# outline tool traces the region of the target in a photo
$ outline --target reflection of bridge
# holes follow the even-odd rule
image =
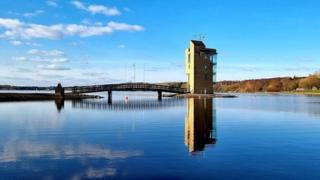
[[[216,120],[216,115],[215,106],[211,98],[200,98],[202,99],[194,98],[183,99],[173,98],[169,98],[162,101],[158,101],[150,99],[123,101],[119,100],[115,101],[111,104],[105,101],[101,100],[86,100],[72,101],[72,108],[79,109],[99,110],[104,111],[145,111],[163,109],[168,109],[176,107],[182,107],[187,105],[187,113],[185,119],[185,144],[188,148],[188,151],[193,154],[200,151],[200,152],[204,150],[207,145],[216,144],[217,139]],[[65,102],[55,102],[59,112],[63,107]]]
[[[111,104],[104,101],[92,101],[88,100],[76,101],[72,101],[72,108],[91,109],[105,110],[116,111],[145,110],[158,109],[162,109],[176,107],[184,105],[185,101],[184,99],[164,99],[164,100],[160,102],[153,100],[140,100],[126,101],[128,102],[122,101],[116,101]]]
[[[162,92],[177,93],[186,93],[187,91],[186,89],[180,88],[175,86],[145,83],[125,83],[121,84],[107,84],[103,85],[83,86],[79,86],[69,87],[65,89],[68,90],[72,90],[73,93],[88,93],[99,92],[108,91],[108,102],[111,103],[112,95],[112,91],[157,91],[158,93],[158,99],[161,100],[162,98]]]

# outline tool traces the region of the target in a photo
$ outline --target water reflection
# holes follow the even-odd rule
[[[88,144],[79,144],[75,145],[67,144],[66,145],[55,143],[37,143],[30,141],[19,141],[15,140],[13,141],[9,141],[1,146],[2,150],[0,152],[0,163],[7,162],[15,162],[20,161],[27,157],[28,158],[43,158],[45,157],[49,159],[74,159],[81,158],[94,159],[92,158],[110,160],[120,159],[124,159],[132,157],[140,156],[144,155],[142,151],[134,150],[133,151],[117,150],[110,149]]]
[[[187,112],[185,120],[185,144],[188,148],[188,151],[192,153],[199,151],[203,151],[206,145],[215,144],[216,142],[216,122],[215,109],[212,99],[204,99],[190,98],[186,100],[187,102]],[[165,99],[162,101],[157,101],[148,99],[129,101],[114,101],[111,105],[107,101],[95,100],[90,100],[72,101],[72,107],[78,109],[91,109],[107,111],[148,111],[154,109],[160,109],[184,106],[184,99],[169,99]]]
[[[144,110],[161,109],[177,107],[185,105],[183,99],[177,99],[173,98],[171,99],[163,99],[162,101],[158,101],[147,99],[128,101],[115,101],[111,104],[106,101],[102,100],[90,100],[72,101],[72,106],[73,108],[86,109],[91,109],[109,111],[137,111]]]
[[[272,96],[260,97],[242,96],[238,98],[222,99],[164,99],[159,103],[155,98],[151,100],[129,100],[126,105],[125,100],[114,100],[111,106],[107,104],[107,100],[87,100],[80,102],[67,101],[63,103],[50,101],[28,102],[12,102],[0,103],[0,179],[93,179],[97,178],[114,179],[252,179],[274,179],[278,177],[285,179],[320,179],[319,168],[320,136],[320,116],[310,117],[309,113],[319,108],[320,98],[302,97],[297,98]],[[213,148],[207,147],[216,143],[217,138],[216,129],[216,110],[219,115],[219,147]],[[205,150],[205,158],[192,155],[204,155],[203,150]],[[293,114],[293,107],[298,107]],[[57,112],[56,108],[61,109],[61,113]],[[234,166],[239,163],[243,166]]]
[[[59,113],[64,107],[64,100],[62,99],[56,99],[55,101],[56,107]]]
[[[213,99],[204,99],[188,98],[187,101],[187,112],[185,122],[185,144],[188,148],[189,152],[203,151],[207,144],[215,144],[217,139],[216,134],[216,127],[215,110],[213,104]]]

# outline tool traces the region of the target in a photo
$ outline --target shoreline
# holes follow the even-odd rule
[[[62,98],[58,97],[54,94],[52,93],[0,93],[0,102],[17,101],[32,101],[51,100],[62,100]],[[98,99],[103,98],[103,97],[96,95],[86,95],[82,94],[66,93],[64,99],[65,100],[72,100],[91,99]]]
[[[280,92],[219,92],[217,93],[224,94],[232,94],[230,93],[239,94],[263,94],[278,95],[276,94],[281,95],[299,95],[316,96],[320,96],[320,92],[304,92],[288,91],[282,91]]]
[[[179,94],[175,95],[175,97],[188,98],[235,98],[238,96],[230,94],[214,93],[216,94]]]

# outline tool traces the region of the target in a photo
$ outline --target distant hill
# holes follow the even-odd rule
[[[53,90],[56,88],[52,86],[48,87],[41,87],[33,86],[29,87],[25,86],[18,86],[4,85],[0,85],[0,90]]]
[[[313,74],[306,77],[280,77],[264,79],[257,79],[238,81],[221,81],[214,85],[214,88],[215,92],[279,92],[284,91],[307,90],[318,90],[320,87],[320,78],[319,74]]]

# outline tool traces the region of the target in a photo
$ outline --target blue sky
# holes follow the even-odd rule
[[[218,50],[218,80],[236,80],[282,76],[304,76],[319,70],[318,65],[320,61],[318,57],[320,37],[320,16],[319,12],[320,2],[311,0],[306,1],[286,0],[184,0],[171,1],[167,0],[76,0],[21,0],[17,1],[7,0],[0,0],[0,84],[29,85],[53,85],[61,81],[64,85],[71,85],[113,83],[131,81],[165,82],[170,81],[186,81],[184,70],[184,49],[188,46],[189,40],[197,38],[201,34],[205,36],[205,42],[207,46]]]

